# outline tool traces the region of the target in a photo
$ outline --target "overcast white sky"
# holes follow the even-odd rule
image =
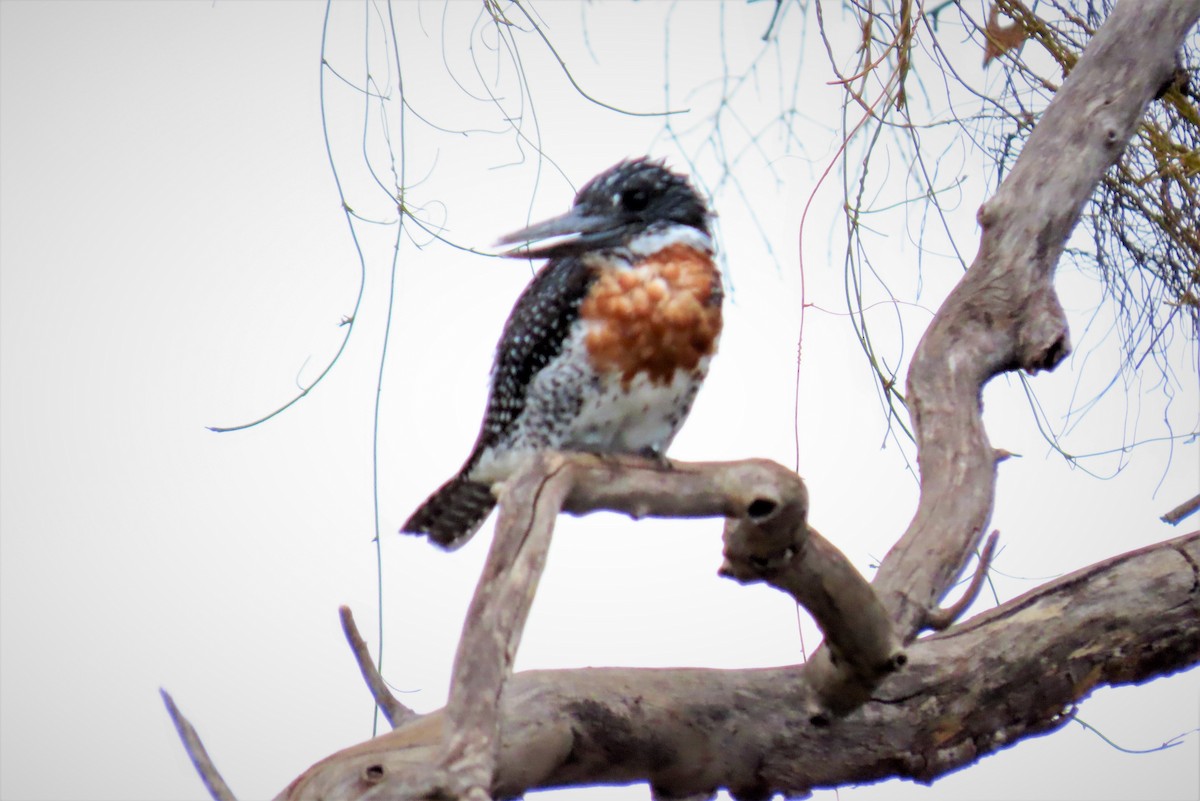
[[[216,435],[204,427],[248,422],[284,401],[334,355],[354,304],[360,269],[324,151],[319,92],[322,3],[0,3],[0,368],[0,516],[0,795],[5,799],[195,799],[204,795],[157,696],[170,689],[241,799],[269,798],[318,758],[371,735],[371,705],[338,629],[336,607],[347,602],[377,649],[376,558],[372,504],[372,418],[395,227],[359,225],[367,287],[350,344],[329,379],[284,415],[244,432]],[[398,254],[393,331],[384,376],[379,455],[386,677],[422,712],[442,705],[460,624],[489,540],[486,532],[453,556],[393,533],[420,500],[458,467],[478,429],[492,347],[529,268],[406,239]],[[523,120],[571,182],[518,148],[493,107],[464,95],[483,92],[472,58],[514,110],[513,74],[484,26],[471,33],[479,5],[401,2],[392,7],[413,112],[470,136],[436,132],[409,115],[403,143],[412,204],[459,243],[485,249],[502,233],[566,208],[575,186],[622,157],[650,152],[687,167],[657,118],[620,117],[581,100],[531,38],[521,45],[538,117]],[[742,189],[726,185],[715,195],[732,290],[721,354],[672,455],[686,460],[766,456],[791,465],[798,297],[796,231],[801,211],[836,146],[838,92],[826,85],[827,59],[792,15],[783,52],[765,59],[742,93],[747,129],[756,131],[791,90],[797,56],[805,59],[797,102],[809,123],[790,151],[769,136],[741,162]],[[605,665],[741,667],[793,663],[801,658],[794,605],[774,591],[719,580],[720,523],[642,522],[601,515],[562,523],[518,658],[519,669]],[[1200,487],[1196,441],[1144,446],[1116,478],[1102,482],[1066,465],[1039,437],[1018,383],[1001,379],[985,397],[993,444],[1023,455],[1002,465],[995,521],[1003,541],[996,586],[1006,600],[1050,577],[1176,533],[1156,518]],[[902,449],[892,442],[847,318],[809,311],[799,406],[800,468],[812,491],[812,521],[867,574],[909,521],[917,495]],[[538,6],[582,86],[607,101],[640,111],[663,108],[664,18],[670,13],[672,107],[694,109],[672,122],[696,155],[723,42],[735,75],[758,53],[773,4],[554,4]],[[840,791],[840,799],[1197,798],[1198,736],[1167,752],[1131,757],[1073,724],[924,788],[901,782]],[[1099,691],[1079,715],[1127,748],[1149,748],[1200,725],[1200,676],[1194,671],[1142,687]],[[369,219],[396,217],[361,165],[362,97],[326,73],[329,128],[350,206]],[[1085,357],[1095,383],[1117,357],[1083,329],[1099,291],[1090,277],[1064,273],[1059,284],[1083,349],[1056,374],[1033,380],[1053,420],[1061,422]],[[833,184],[817,192],[803,241],[810,301],[843,311],[840,200]],[[380,89],[390,88],[379,25],[388,8],[335,4],[326,57],[345,77],[362,82],[365,40]],[[1161,393],[1126,405],[1119,391],[1071,434],[1073,451],[1119,448],[1135,419],[1137,436],[1160,435]],[[956,150],[940,166],[968,178],[954,212],[960,245],[974,253],[973,213],[985,188],[975,155]],[[916,288],[916,251],[902,214],[878,227],[896,286]],[[961,272],[952,258],[925,258],[919,303],[933,309]],[[1186,383],[1170,410],[1171,420],[1194,428],[1199,396],[1184,347],[1174,356]],[[910,352],[929,314],[909,307],[887,347]],[[644,787],[547,793],[562,799],[646,798]],[[975,51],[965,46],[963,69],[986,85]],[[736,119],[725,120],[732,153],[746,141]],[[701,181],[715,184],[711,156],[698,156]],[[378,160],[383,140],[372,120],[367,148]]]

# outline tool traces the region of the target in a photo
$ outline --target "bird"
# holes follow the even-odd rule
[[[497,502],[492,488],[510,477],[530,454],[547,450],[644,455],[665,463],[665,453],[686,419],[716,352],[722,328],[723,279],[716,263],[711,222],[715,215],[687,177],[668,169],[663,161],[643,157],[623,160],[595,177],[579,190],[568,213],[505,235],[496,245],[512,247],[499,256],[546,260],[514,304],[496,348],[485,415],[473,449],[458,473],[434,492],[402,526],[401,533],[423,535],[446,550],[458,549],[479,529]]]

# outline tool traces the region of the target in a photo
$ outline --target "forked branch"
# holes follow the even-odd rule
[[[524,672],[511,677],[500,698],[501,740],[492,794],[496,798],[516,798],[533,789],[585,784],[649,781],[663,796],[680,797],[727,788],[738,799],[766,799],[773,791],[799,796],[814,789],[899,776],[929,781],[1025,737],[1044,733],[1068,722],[1071,708],[1097,686],[1141,681],[1200,663],[1200,586],[1194,566],[1200,562],[1200,533],[1193,533],[1078,570],[945,631],[910,644],[906,668],[886,676],[866,704],[829,726],[816,725],[805,712],[816,698],[801,666],[738,670],[612,668]],[[316,764],[279,796],[279,801],[360,801],[365,798],[402,798],[368,783],[363,777],[422,773],[440,752],[446,710],[439,710]]]
[[[460,640],[447,710],[441,791],[449,797],[482,797],[494,778],[500,694],[510,674],[523,626],[540,578],[556,517],[562,510],[578,515],[600,510],[623,512],[634,517],[727,517],[725,560],[721,573],[741,581],[763,581],[786,592],[809,609],[825,633],[835,660],[814,664],[810,680],[814,688],[812,716],[842,715],[865,701],[880,679],[905,662],[889,618],[868,584],[839,551],[805,525],[808,503],[804,485],[795,474],[769,461],[665,465],[636,457],[602,457],[573,453],[546,453],[537,455],[502,488],[496,534]],[[398,798],[417,797],[401,776],[395,789]]]
[[[415,767],[407,760],[397,768],[384,760],[362,766],[363,749],[352,749],[319,765],[312,779],[348,788],[346,783],[397,799],[446,798],[487,799],[495,786],[502,695],[547,554],[554,523],[561,510],[578,515],[600,510],[624,512],[633,516],[727,517],[723,574],[743,582],[763,581],[784,591],[809,609],[825,633],[834,659],[811,665],[807,710],[823,720],[846,713],[865,701],[883,678],[905,662],[889,619],[869,585],[838,550],[806,526],[807,494],[797,475],[769,461],[665,465],[647,459],[549,452],[536,455],[501,489],[496,533],[460,639],[447,708],[436,719],[436,758]],[[303,779],[288,791],[298,797],[314,789]]]

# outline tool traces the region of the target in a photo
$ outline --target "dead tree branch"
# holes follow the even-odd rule
[[[170,694],[160,689],[160,694],[188,755],[214,801],[237,801],[230,789],[216,768],[192,724],[182,715]]]
[[[830,653],[815,655],[806,667],[806,678],[817,691],[809,715],[818,720],[845,713],[864,701],[881,678],[904,664],[904,655],[887,613],[873,589],[838,549],[807,525],[808,495],[796,474],[770,461],[756,460],[728,463],[674,463],[670,471],[636,458],[604,459],[574,456],[575,480],[563,510],[578,514],[601,509],[622,511],[636,518],[648,516],[692,517],[725,516],[723,575],[743,583],[765,582],[788,594],[811,613],[824,634]]]
[[[1177,506],[1168,512],[1162,515],[1160,519],[1172,525],[1176,525],[1183,520],[1200,509],[1200,494],[1199,494]]]
[[[869,585],[838,550],[806,526],[807,494],[797,475],[769,461],[664,465],[640,458],[547,452],[535,456],[501,489],[496,533],[460,639],[445,715],[415,721],[397,731],[421,731],[420,754],[435,754],[431,760],[403,760],[400,768],[376,760],[376,748],[354,749],[324,761],[312,781],[328,793],[327,778],[353,798],[369,792],[397,799],[447,798],[488,799],[496,784],[497,745],[500,741],[501,698],[547,554],[554,522],[561,510],[582,514],[603,509],[641,516],[727,517],[724,574],[740,581],[766,581],[808,607],[826,635],[829,656],[805,666],[805,680],[810,689],[804,709],[809,718],[827,722],[830,714],[843,715],[866,701],[880,681],[906,661],[887,615]],[[286,792],[312,791],[314,785],[305,779]]]
[[[1127,144],[1147,103],[1175,68],[1174,54],[1200,14],[1200,4],[1158,1],[1118,3],[1044,113],[1010,174],[977,214],[983,234],[978,254],[964,277],[942,305],[916,350],[908,373],[907,396],[916,436],[922,493],[916,515],[903,536],[882,562],[874,584],[906,641],[917,634],[958,576],[987,527],[994,499],[996,460],[981,419],[982,386],[999,373],[1020,368],[1031,373],[1055,367],[1070,351],[1066,320],[1053,286],[1053,274],[1066,241],[1096,185]]]
[[[980,399],[984,384],[1003,371],[1052,369],[1070,350],[1065,318],[1051,281],[1059,255],[1097,181],[1126,145],[1147,102],[1175,68],[1173,54],[1200,14],[1200,2],[1120,2],[1050,104],[1005,183],[979,213],[983,241],[974,263],[942,306],[914,354],[907,384],[922,480],[918,512],[869,587],[842,571],[836,551],[805,525],[806,498],[797,477],[761,461],[659,468],[547,453],[503,489],[497,534],[460,642],[448,706],[317,763],[283,791],[281,800],[514,798],[535,787],[648,781],[657,797],[690,797],[726,788],[741,801],[899,775],[928,781],[1020,739],[1062,726],[1078,701],[1098,685],[1137,682],[1200,663],[1200,535],[1188,535],[1083,569],[934,636],[915,639],[922,629],[940,621],[940,604],[988,526],[994,497],[996,455],[983,428]],[[724,573],[739,580],[763,580],[810,604],[829,640],[806,666],[737,671],[613,669],[530,673],[508,677],[557,511],[580,513],[598,508],[618,509],[633,515],[727,516]]]
[[[393,728],[414,717],[418,714],[403,704],[393,695],[374,664],[367,646],[357,627],[350,608],[342,605],[339,609],[339,617],[345,638],[350,646],[361,674],[377,705]]]
[[[772,790],[798,796],[809,790],[899,776],[927,782],[1025,738],[1066,724],[1074,705],[1098,686],[1139,682],[1200,663],[1200,534],[1194,533],[1113,558],[1058,579],[949,630],[911,643],[906,667],[884,679],[867,704],[824,727],[812,725],[804,711],[814,703],[814,691],[797,666],[753,670],[627,669],[623,668],[529,672],[513,675],[501,698],[501,744],[493,795],[498,798],[514,798],[527,790],[568,785],[648,781],[666,794],[684,795],[726,787],[739,799],[766,798]],[[362,774],[398,775],[426,762],[439,750],[445,713],[439,711],[333,756],[310,769],[278,798],[292,801],[362,799]]]
[[[575,481],[565,509],[577,514],[600,509],[624,511],[634,516],[726,516],[724,560],[719,573],[743,583],[764,582],[788,594],[811,613],[825,636],[829,651],[806,664],[805,676],[816,691],[808,712],[813,720],[827,720],[830,715],[842,715],[864,702],[879,681],[906,661],[886,611],[869,584],[838,549],[807,525],[808,497],[802,481],[792,472],[765,459],[728,463],[675,463],[670,471],[637,459],[608,459],[574,456]]]

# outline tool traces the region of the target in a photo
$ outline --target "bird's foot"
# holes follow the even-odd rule
[[[649,446],[640,450],[636,453],[642,457],[654,462],[659,469],[664,470],[672,470],[673,466],[671,462],[662,452],[655,448]]]

